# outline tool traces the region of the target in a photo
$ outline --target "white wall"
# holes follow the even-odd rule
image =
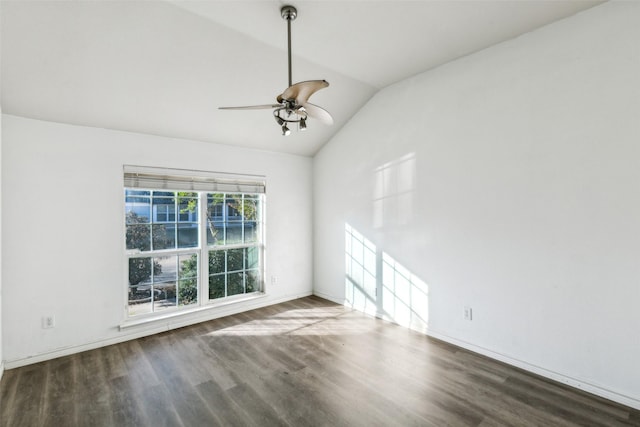
[[[0,105],[0,378],[1,380],[4,370],[4,361],[3,342],[2,301],[2,243],[1,245],[2,239],[2,165],[2,110]]]
[[[314,159],[314,293],[411,325],[416,316],[429,325],[416,325],[433,335],[640,409],[640,309],[640,126],[640,2],[611,2],[391,86],[378,93]],[[375,247],[376,266],[368,269],[379,289],[366,299],[359,290],[361,278],[345,279],[345,223],[357,230]],[[392,256],[400,266],[392,276],[385,274],[382,256]],[[428,304],[409,296],[426,297],[415,289],[423,281],[428,290]],[[472,308],[472,321],[464,320],[463,307]]]
[[[4,355],[7,368],[170,328],[199,320],[310,294],[312,289],[311,220],[311,158],[236,148],[227,146],[46,122],[6,115],[3,119],[2,188],[3,220],[3,295]],[[118,330],[124,314],[125,279],[123,245],[123,164],[267,175],[267,253],[266,257],[267,297],[217,310],[166,321],[163,325]],[[41,329],[41,316],[55,315],[56,328]],[[277,284],[272,286],[269,279],[273,274],[279,278]]]
[[[4,370],[4,362],[3,339],[3,323],[2,304],[3,306],[2,297],[3,292],[2,289],[2,278],[3,274],[2,269],[2,199],[2,109],[0,104],[0,378],[1,380]],[[2,8],[0,8],[1,13]]]

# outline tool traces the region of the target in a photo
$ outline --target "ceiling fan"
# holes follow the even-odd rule
[[[298,129],[302,131],[306,130],[306,121],[310,117],[328,125],[333,125],[333,119],[329,112],[318,106],[308,102],[309,97],[319,90],[328,87],[329,83],[325,80],[311,80],[292,84],[291,43],[291,21],[295,20],[297,16],[297,11],[295,7],[289,5],[281,7],[281,17],[287,21],[288,45],[288,79],[289,87],[281,94],[276,97],[277,103],[273,104],[248,106],[230,107],[219,107],[219,109],[252,110],[250,109],[273,109],[273,114],[277,123],[281,126],[283,135],[288,136],[291,132],[287,124],[298,123]]]

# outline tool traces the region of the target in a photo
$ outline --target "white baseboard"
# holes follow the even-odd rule
[[[326,294],[314,290],[313,295],[317,296],[319,297],[330,301],[341,305],[345,305],[345,303],[344,299],[339,299],[331,295]]]
[[[555,381],[567,385],[624,405],[636,409],[640,410],[640,400],[608,389],[602,386],[596,385],[536,366],[528,363],[493,351],[431,330],[428,330],[427,335],[437,339],[502,362],[507,364]]]
[[[210,320],[288,301],[308,296],[312,294],[344,306],[344,301],[331,295],[320,292],[306,292],[301,294],[292,295],[274,300],[258,300],[250,305],[227,306],[224,311],[206,312],[195,318],[191,318],[162,325],[154,325],[141,330],[136,330],[112,338],[79,345],[62,348],[24,358],[5,361],[0,361],[0,380],[5,369],[11,369],[114,344]],[[640,410],[640,399],[629,396],[610,390],[605,387],[580,380],[537,366],[449,336],[432,330],[427,330],[426,335],[524,370],[587,392],[621,404],[635,409]]]
[[[53,359],[128,341],[211,320],[296,299],[312,295],[311,291],[275,299],[256,298],[245,304],[229,304],[218,310],[205,310],[195,313],[191,316],[187,315],[183,318],[179,317],[173,318],[169,322],[144,324],[121,329],[121,334],[113,337],[88,343],[64,347],[22,358],[4,361],[4,368],[12,369]]]
[[[0,379],[1,381],[4,371],[4,361],[0,360]]]
[[[603,386],[594,384],[567,376],[538,366],[533,365],[521,360],[495,352],[491,350],[469,343],[429,329],[423,330],[411,328],[416,331],[437,339],[488,357],[535,374],[589,393],[635,409],[640,410],[640,399],[623,394],[609,389]],[[342,305],[346,305],[345,301],[330,295],[318,292],[314,292],[315,295]],[[386,321],[381,315],[375,316]]]

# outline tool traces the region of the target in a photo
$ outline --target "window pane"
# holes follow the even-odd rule
[[[224,194],[220,193],[209,193],[207,196],[207,214],[211,217],[222,222],[223,218]]]
[[[227,251],[227,271],[237,271],[243,269],[245,248],[240,248],[238,249],[231,249]]]
[[[175,248],[175,225],[171,224],[154,224],[152,227],[153,237],[153,249],[155,250],[170,249]]]
[[[141,251],[146,251],[150,250],[151,236],[150,225],[140,224],[132,224],[126,226],[126,248],[129,250],[133,249],[137,249]]]
[[[150,199],[148,191],[134,191],[126,190],[125,204],[126,220],[127,224],[132,223],[149,223],[151,217],[150,213],[151,209]]]
[[[242,199],[242,194],[226,194],[227,215],[230,220],[239,220],[241,213],[240,214]]]
[[[197,199],[198,197],[198,193],[196,192],[177,192],[178,197],[182,200],[183,199]]]
[[[222,250],[217,251],[209,251],[209,274],[222,273],[226,272],[225,255],[226,251]]]
[[[222,221],[215,221],[210,218],[207,221],[207,245],[218,245],[224,244],[224,229]]]
[[[144,196],[149,196],[150,192],[147,190],[127,189],[125,189],[125,193],[127,197]]]
[[[151,258],[146,257],[144,258],[129,258],[129,286],[135,286],[139,284],[151,283],[152,267]]]
[[[198,275],[198,258],[197,254],[192,254],[190,255],[181,255],[179,258],[180,268],[179,277],[182,279],[187,279],[196,278]]]
[[[197,288],[197,279],[193,278],[179,281],[178,290],[178,302],[180,306],[185,305],[196,304],[197,302],[198,289]]]
[[[153,197],[153,222],[173,222],[175,217],[175,203],[173,197]],[[154,196],[158,195],[157,191]]]
[[[242,243],[242,222],[228,222],[226,230],[226,245],[233,244],[237,244]]]
[[[177,267],[176,263],[177,259],[176,256],[172,256],[168,257],[160,257],[154,258],[154,283],[173,282],[177,279]]]
[[[139,285],[135,286],[130,286],[128,296],[128,315],[137,315],[151,312],[152,308],[151,297],[151,285],[144,285],[142,286]]]
[[[177,195],[178,199],[178,203],[179,221],[196,222],[199,220],[197,219],[198,213],[198,201],[196,193],[178,192]]]
[[[154,197],[160,197],[173,198],[175,194],[173,191],[154,191],[153,194]]]
[[[207,196],[207,223],[208,227],[207,234],[207,243],[210,245],[220,245],[224,244],[224,228],[225,214],[224,212],[225,202],[223,193],[209,193]]]
[[[178,248],[198,247],[198,223],[178,223]]]
[[[244,293],[244,273],[240,272],[236,273],[232,273],[228,274],[228,296]]]
[[[242,215],[245,221],[249,220],[253,221],[257,219],[257,215],[258,201],[256,196],[248,196],[246,194],[242,204]]]
[[[254,269],[258,268],[259,262],[259,249],[256,247],[251,247],[247,249],[246,269]]]
[[[246,274],[246,293],[255,292],[260,289],[260,272],[257,270],[249,270]]]
[[[249,222],[245,222],[244,225],[244,242],[246,243],[250,243],[257,242],[258,240],[257,229],[257,225],[255,221],[251,221]]]
[[[225,297],[225,274],[219,274],[217,275],[210,276],[209,281],[209,299],[213,299]]]
[[[128,295],[129,305],[129,314],[138,314],[150,312],[152,309],[151,294],[152,296],[152,287],[151,283],[153,271],[153,267],[152,259],[148,257],[142,258],[129,258],[129,291]]]
[[[154,311],[158,311],[176,307],[177,306],[176,299],[176,286],[175,281],[171,283],[167,283],[154,287]]]
[[[180,269],[179,276],[181,279],[178,284],[178,305],[188,305],[197,303],[198,295],[198,258],[197,254],[192,254],[190,255],[183,255],[179,256]]]

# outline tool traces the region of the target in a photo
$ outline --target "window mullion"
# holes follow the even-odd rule
[[[225,262],[225,266],[224,271],[225,271],[224,275],[225,281],[225,292],[224,297],[228,297],[228,280],[229,276],[228,265],[228,250],[224,250],[225,255],[224,262]]]
[[[182,284],[180,278],[181,280],[180,273],[180,256],[176,255],[175,257],[174,255],[174,264],[176,269],[175,286],[175,290],[176,306],[179,307],[181,302],[180,297],[180,291]]]
[[[173,197],[174,203],[173,209],[174,213],[174,219],[173,223],[174,227],[174,236],[175,248],[179,248],[179,241],[178,239],[179,235],[178,231],[179,225],[179,212],[178,193],[174,191],[174,199]]]
[[[209,298],[209,270],[207,234],[208,232],[208,218],[207,213],[208,207],[207,192],[199,192],[199,213],[198,217],[199,237],[199,246],[200,250],[199,263],[199,278],[197,286],[199,290],[198,295],[198,304],[201,305],[205,304]]]
[[[241,222],[240,220],[241,232],[241,241],[244,245],[245,239],[245,195],[243,194],[241,195],[240,208],[241,206],[240,214]]]
[[[151,268],[150,275],[150,285],[151,311],[155,313],[155,297],[154,299],[155,291],[155,267],[154,269],[155,263],[154,265],[155,257],[152,255],[150,255],[150,264],[151,262],[150,270]],[[153,232],[153,227],[152,229],[152,234]],[[151,239],[153,242],[153,237]]]
[[[247,276],[248,274],[247,269],[247,265],[248,249],[245,247],[243,250],[243,292],[246,293],[247,287]],[[243,230],[244,228],[244,223],[243,225]]]

